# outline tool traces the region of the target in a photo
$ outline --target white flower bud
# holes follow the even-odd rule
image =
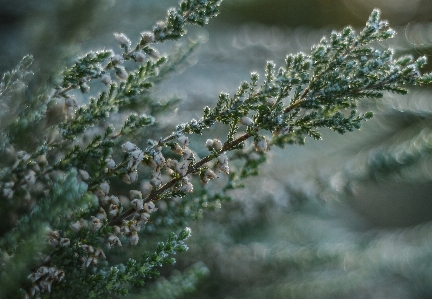
[[[122,246],[122,245],[119,238],[115,235],[112,234],[108,236],[107,239],[109,246],[111,247],[115,245]]]
[[[69,97],[65,99],[65,107],[68,108],[76,108],[77,106],[76,100],[72,97]]]
[[[121,181],[127,184],[131,184],[132,182],[131,178],[130,178],[129,174],[126,174],[124,173],[120,175],[120,179],[123,180]]]
[[[188,193],[192,193],[193,191],[193,187],[192,183],[191,183],[188,181],[184,183],[183,184],[180,189],[183,192]]]
[[[183,150],[182,154],[183,158],[183,159],[187,160],[191,157],[193,156],[193,152],[188,148],[186,146]]]
[[[61,238],[60,241],[60,246],[65,247],[69,246],[70,244],[70,239],[68,238]]]
[[[142,192],[137,190],[130,190],[130,197],[132,200],[137,199],[142,199]]]
[[[109,73],[104,74],[101,78],[101,82],[106,85],[109,85],[113,82],[112,81],[111,77]]]
[[[267,142],[265,138],[266,137],[263,137],[259,138],[259,139],[255,141],[255,148],[257,151],[261,151],[263,152],[267,150]]]
[[[99,230],[102,226],[103,225],[100,219],[96,217],[92,216],[91,217],[91,226],[92,230]]]
[[[111,59],[113,64],[115,65],[122,64],[124,63],[124,59],[123,56],[122,56],[118,54],[113,56],[112,57]]]
[[[208,169],[207,169],[203,171],[200,176],[201,180],[203,183],[207,183],[209,180],[217,178],[217,176],[212,170]]]
[[[99,209],[99,210],[98,214],[95,216],[101,220],[103,220],[107,219],[107,215],[105,211],[101,206]]]
[[[213,142],[213,148],[218,151],[222,149],[223,145],[221,141],[218,139],[214,139]]]
[[[107,169],[111,170],[115,168],[116,166],[116,164],[114,160],[110,157],[105,160]]]
[[[242,125],[249,126],[253,125],[254,123],[252,119],[246,116],[243,116],[240,120],[240,122]]]
[[[137,149],[137,146],[134,144],[128,141],[122,145],[122,150],[126,152],[131,152]]]
[[[110,186],[108,182],[104,182],[99,185],[99,186],[103,193],[108,194],[110,189]]]
[[[133,171],[128,174],[131,181],[132,182],[136,182],[138,179],[138,173],[137,171]]]
[[[115,204],[118,205],[120,201],[118,197],[113,195],[112,194],[109,198],[109,203]]]
[[[119,211],[119,207],[117,205],[111,204],[109,208],[109,215],[112,217],[114,217],[118,215]]]
[[[70,227],[73,232],[77,232],[81,230],[82,226],[80,222],[81,221],[78,221],[70,225]]]
[[[180,136],[178,139],[179,145],[183,148],[187,146],[188,144],[189,146],[189,141],[188,137],[183,135],[184,136]]]
[[[47,163],[47,159],[45,155],[41,155],[36,158],[36,163],[37,163],[41,166],[45,166]]]
[[[140,52],[135,52],[133,58],[134,56],[134,59],[136,62],[140,62],[141,63],[145,61],[146,57],[146,55],[144,53]]]
[[[161,152],[155,152],[154,157],[153,156],[154,162],[158,165],[156,166],[162,167],[165,163],[165,159]]]
[[[133,245],[137,245],[139,240],[139,237],[137,233],[138,232],[134,232],[134,234],[133,232],[129,238],[130,244]]]
[[[150,202],[144,204],[144,211],[150,213],[151,213],[157,210],[157,209],[155,205],[152,201],[148,201]]]
[[[89,180],[90,178],[90,176],[88,172],[84,170],[79,170],[79,174],[80,174],[82,180],[85,181]]]
[[[136,209],[134,210],[140,211],[144,209],[144,201],[141,199],[135,199],[133,201],[132,199],[131,205]]]
[[[131,45],[131,41],[129,39],[125,34],[121,33],[114,33],[114,36],[118,42],[119,42],[122,47],[129,47]]]
[[[144,43],[149,43],[154,41],[155,37],[153,33],[154,32],[145,31],[147,32],[143,32],[141,33],[142,39],[142,41],[146,42]]]
[[[103,251],[101,251],[103,250],[99,248],[95,251],[94,256],[98,258],[101,257],[103,257],[105,259],[106,257]]]
[[[14,192],[12,189],[8,188],[4,188],[2,191],[3,198],[4,197],[6,198],[9,199],[13,198]]]
[[[206,147],[209,149],[213,147],[213,140],[211,139],[207,139],[205,144],[205,148]]]

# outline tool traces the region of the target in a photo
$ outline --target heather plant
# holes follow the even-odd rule
[[[273,62],[266,63],[262,80],[256,71],[232,94],[222,93],[211,107],[204,107],[200,119],[182,120],[175,127],[167,128],[163,121],[176,106],[176,99],[158,103],[153,96],[154,92],[169,75],[182,65],[198,43],[190,41],[168,56],[161,55],[157,47],[168,41],[178,40],[185,34],[187,25],[203,26],[216,15],[221,1],[188,0],[169,10],[165,19],[156,23],[152,30],[142,32],[139,40],[134,43],[124,33],[113,33],[120,49],[92,51],[80,57],[60,74],[58,79],[37,90],[25,88],[31,77],[31,56],[25,56],[15,69],[4,74],[0,86],[2,111],[0,148],[3,158],[0,164],[0,194],[2,202],[0,289],[2,297],[47,298],[94,298],[139,292],[146,282],[160,275],[160,267],[175,264],[175,255],[188,249],[185,242],[192,234],[187,222],[203,217],[204,209],[215,209],[230,198],[232,190],[242,188],[244,179],[258,175],[259,166],[266,160],[267,152],[274,146],[303,145],[308,137],[319,140],[324,127],[341,134],[357,129],[374,114],[357,108],[361,100],[379,99],[387,92],[405,94],[408,86],[430,84],[432,74],[421,74],[420,69],[426,65],[426,57],[414,59],[411,55],[395,58],[392,49],[378,50],[376,43],[393,37],[395,33],[380,17],[379,9],[372,12],[363,30],[357,33],[351,26],[335,32],[312,47],[310,54],[302,53],[287,56],[284,65],[278,68]],[[190,291],[193,284],[209,270],[198,264],[181,274],[176,274],[146,294],[150,297],[178,297]],[[98,84],[104,84],[104,89],[97,93]]]

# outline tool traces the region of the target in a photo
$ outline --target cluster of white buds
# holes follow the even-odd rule
[[[65,276],[65,272],[55,267],[42,266],[35,272],[29,275],[27,279],[30,279],[33,284],[29,291],[25,293],[24,298],[28,299],[33,298],[37,298],[41,292],[46,291],[51,292],[51,286],[54,281],[59,281],[63,280]]]
[[[91,265],[96,265],[98,262],[99,258],[103,258],[105,259],[106,257],[103,251],[99,248],[95,250],[93,246],[85,244],[84,244],[80,247],[87,253],[87,257],[83,257],[82,260],[84,266],[88,267]]]
[[[262,136],[257,139],[256,139],[254,144],[257,151],[261,151],[262,152],[267,151],[268,147],[266,139],[264,136]]]
[[[210,150],[214,150],[219,151],[223,148],[223,146],[222,142],[218,139],[214,138],[216,139],[207,139],[205,146]]]
[[[207,168],[208,169],[204,169],[200,174],[200,178],[203,183],[207,183],[212,179],[218,178],[218,177],[212,170]]]
[[[141,228],[137,221],[130,221],[126,223],[121,227],[121,232],[124,236],[128,237],[129,241],[131,245],[137,245],[139,240],[138,232],[139,232]]]
[[[229,174],[228,156],[224,153],[224,154],[219,155],[217,159],[218,160],[217,167],[217,168],[219,172],[223,172],[227,174]]]
[[[128,141],[128,142],[124,143],[122,146],[123,151],[128,153],[128,162],[127,167],[128,173],[123,175],[122,178],[123,181],[128,184],[135,182],[138,180],[138,175],[137,168],[139,164],[143,160],[144,156],[144,152],[140,149],[134,144]],[[110,162],[110,167],[115,167],[115,162],[111,159],[113,158],[109,158],[107,164]]]
[[[147,203],[144,203],[144,200],[139,198],[135,198],[131,203],[135,210],[135,212],[133,220],[137,221],[138,224],[143,224],[147,223],[150,217],[150,214],[157,210],[155,204],[151,201]]]

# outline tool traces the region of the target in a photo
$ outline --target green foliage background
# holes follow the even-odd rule
[[[332,132],[325,132],[323,141],[308,141],[306,146],[275,150],[259,176],[247,180],[245,189],[234,192],[232,201],[213,212],[205,212],[205,217],[192,225],[193,237],[187,242],[191,250],[178,257],[178,265],[164,270],[169,279],[156,280],[143,298],[265,298],[429,298],[432,291],[432,229],[431,224],[432,206],[430,193],[432,185],[431,145],[431,89],[414,90],[405,98],[391,95],[376,103],[366,103],[364,108],[378,111],[375,118],[364,125],[361,131],[340,136]],[[191,34],[208,40],[188,61],[190,68],[183,69],[166,81],[157,96],[161,98],[179,97],[187,100],[179,104],[174,119],[166,119],[166,127],[199,116],[201,107],[214,103],[220,91],[232,92],[251,71],[261,70],[268,59],[280,64],[288,53],[306,51],[333,27],[339,28],[344,25],[362,26],[372,7],[365,1],[352,6],[342,1],[274,1],[228,1],[223,4],[221,15],[205,29],[191,29]],[[3,23],[0,29],[0,71],[10,69],[24,54],[33,53],[42,73],[38,80],[56,80],[49,76],[86,50],[117,46],[111,34],[119,31],[134,37],[162,16],[169,5],[174,5],[177,1],[76,1],[68,5],[66,1],[2,2]],[[404,18],[403,10],[390,10],[391,4],[383,2],[383,15],[400,33],[392,44],[398,54],[430,55],[432,41],[429,32],[431,4],[417,1],[416,11]],[[0,126],[8,114],[1,113]],[[193,264],[192,270],[181,272]]]

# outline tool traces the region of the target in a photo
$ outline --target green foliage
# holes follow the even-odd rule
[[[23,296],[27,298],[94,298],[125,295],[159,275],[159,268],[176,263],[173,255],[189,250],[184,241],[192,234],[188,227],[177,234],[173,233],[193,220],[202,218],[205,210],[218,209],[223,202],[231,201],[231,192],[244,186],[243,179],[259,175],[258,169],[266,160],[267,152],[273,145],[304,144],[306,138],[321,139],[321,129],[326,128],[342,134],[360,128],[363,121],[372,118],[372,113],[358,110],[360,100],[382,98],[385,91],[404,95],[407,86],[429,84],[432,80],[432,74],[420,74],[427,59],[406,56],[394,59],[392,50],[374,49],[374,43],[393,37],[394,32],[385,21],[380,21],[379,10],[374,10],[360,34],[348,27],[323,39],[307,54],[288,55],[280,69],[272,62],[266,63],[264,78],[260,81],[258,73],[252,73],[249,81],[242,83],[233,95],[222,93],[213,108],[205,107],[201,118],[178,124],[174,132],[168,133],[162,121],[174,107],[176,100],[156,104],[154,93],[164,79],[182,65],[197,44],[193,41],[167,58],[158,53],[157,44],[180,39],[186,32],[186,25],[204,25],[217,14],[221,1],[188,0],[180,2],[178,8],[169,9],[165,21],[158,22],[151,31],[144,31],[136,45],[123,33],[113,34],[120,47],[121,55],[112,50],[92,51],[77,59],[73,65],[62,72],[62,79],[52,88],[48,85],[35,92],[29,104],[4,125],[5,137],[1,139],[0,152],[8,155],[0,171],[0,214],[6,221],[2,223],[0,244],[2,259],[1,270],[3,297]],[[193,285],[206,274],[205,268],[199,266],[161,282],[147,292],[149,297],[176,298],[194,290]],[[13,71],[4,75],[0,85],[0,97],[7,104],[7,92],[16,93],[25,80],[31,59],[27,56]],[[22,148],[22,142],[31,126],[37,127],[41,134]],[[414,160],[430,148],[427,141],[418,152],[404,155],[406,161]],[[384,163],[369,163],[370,168],[393,168],[394,160],[401,161],[399,156]],[[215,132],[220,125],[226,129],[226,137],[220,139]],[[204,135],[209,138],[200,146],[194,135]],[[42,122],[51,112],[59,114],[51,121]],[[99,92],[97,83],[104,83],[104,88]],[[148,253],[148,247],[156,248],[153,253]],[[219,178],[221,182],[218,187],[214,181]]]

